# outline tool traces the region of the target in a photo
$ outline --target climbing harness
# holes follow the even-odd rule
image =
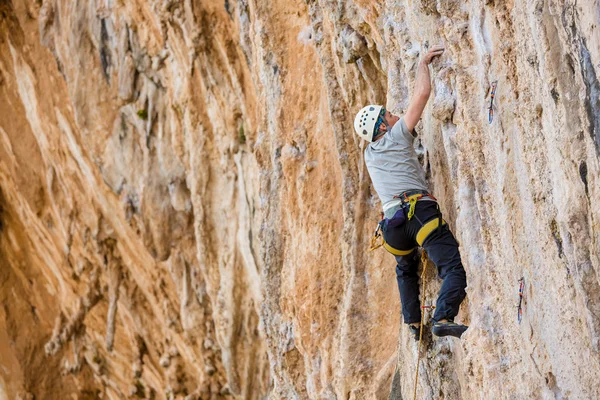
[[[421,277],[422,282],[421,301],[421,309],[430,308],[435,308],[435,306],[425,306],[425,299],[426,277],[426,273],[428,261],[427,253],[423,250],[421,254],[421,262],[423,266],[423,271]],[[418,399],[417,398],[418,379],[419,373],[419,367],[421,356],[421,349],[423,330],[423,319],[421,317],[418,349],[418,355],[417,359],[415,379],[414,384],[414,400]]]
[[[497,80],[493,82],[492,82],[491,86],[490,95],[490,104],[488,108],[488,123],[491,124],[493,120],[494,112],[494,108],[493,104],[495,96],[498,81]]]
[[[518,309],[518,323],[520,324],[522,320],[522,307],[523,295],[524,283],[524,279],[523,277],[518,281],[519,283],[519,303],[517,307]]]
[[[394,255],[401,256],[407,255],[413,252],[414,249],[404,250],[397,249],[391,246],[387,243],[383,237],[382,232],[382,225],[386,222],[383,218],[378,224],[373,236],[371,239],[370,248],[369,246],[368,252],[371,252],[383,246],[387,251]]]
[[[388,226],[392,227],[401,225],[406,219],[411,220],[414,216],[418,220],[421,226],[416,236],[416,242],[421,247],[427,238],[435,229],[440,229],[447,223],[442,218],[440,211],[438,217],[423,224],[415,215],[416,203],[424,197],[428,197],[437,202],[435,197],[427,192],[415,191],[409,191],[393,197],[398,202],[384,208],[385,212],[393,213],[391,218],[386,218],[382,215],[371,240],[370,246],[368,250],[370,252],[382,246],[393,255],[402,256],[412,253],[414,249],[403,250],[394,248],[387,243],[383,237],[382,233]]]
[[[437,228],[440,232],[445,222],[442,218],[442,214],[439,210],[439,204],[438,207],[438,220],[432,220],[424,224],[420,220],[422,227],[417,234],[417,243],[421,246],[430,233]],[[421,198],[425,197],[429,197],[437,202],[437,199],[432,195],[427,192],[415,194],[408,197],[405,191],[404,195],[405,201],[409,203],[410,205],[408,216],[409,221],[414,215],[416,204]]]

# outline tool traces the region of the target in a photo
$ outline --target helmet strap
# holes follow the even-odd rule
[[[374,141],[375,140],[386,133],[391,131],[391,128],[389,124],[386,119],[380,116],[379,118],[382,120],[383,124],[385,124],[386,128],[386,131],[381,131],[375,132],[372,140]]]
[[[391,131],[391,127],[385,118],[383,118],[383,123],[385,124],[386,128],[386,132],[390,132]]]

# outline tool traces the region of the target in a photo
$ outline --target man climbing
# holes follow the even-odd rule
[[[415,128],[427,103],[431,90],[429,66],[433,59],[444,52],[444,47],[439,45],[431,48],[420,61],[417,72],[414,92],[406,112],[402,118],[395,116],[381,106],[371,105],[360,110],[355,119],[354,124],[356,134],[370,143],[365,150],[364,156],[370,177],[383,205],[384,218],[380,223],[385,248],[396,257],[397,264],[396,271],[404,321],[417,341],[420,336],[421,312],[419,298],[417,246],[422,246],[436,266],[443,281],[437,300],[432,331],[437,336],[460,336],[469,327],[452,322],[465,296],[466,275],[462,265],[457,243],[447,224],[442,219],[436,199],[428,191],[425,175],[413,146]]]

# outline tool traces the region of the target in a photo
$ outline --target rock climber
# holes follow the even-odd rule
[[[416,341],[420,338],[421,311],[419,297],[417,246],[422,246],[437,267],[438,273],[443,280],[439,293],[433,318],[432,333],[437,336],[449,336],[460,337],[468,327],[453,321],[465,296],[466,276],[461,260],[458,243],[441,215],[437,201],[428,191],[424,170],[419,163],[413,144],[416,133],[414,129],[420,119],[429,97],[431,89],[429,66],[433,59],[445,51],[443,44],[432,47],[418,63],[414,92],[403,118],[393,115],[382,106],[370,105],[361,109],[355,117],[354,125],[357,135],[369,142],[364,153],[364,159],[374,187],[382,203],[384,217],[380,223],[384,247],[395,256],[397,262],[396,271],[404,321]]]

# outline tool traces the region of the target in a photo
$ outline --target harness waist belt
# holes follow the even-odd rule
[[[396,196],[394,197],[404,199],[404,198],[419,194],[426,196],[430,195],[431,194],[427,191],[422,190],[418,190],[414,189],[416,190],[409,190],[402,192]]]
[[[428,192],[424,191],[414,190],[403,192],[392,199],[393,200],[388,201],[382,205],[383,211],[386,218],[391,218],[394,214],[404,203],[408,203],[407,198],[416,195],[424,195],[417,201],[436,201]],[[389,209],[391,211],[388,213]],[[394,210],[390,209],[394,208]]]

